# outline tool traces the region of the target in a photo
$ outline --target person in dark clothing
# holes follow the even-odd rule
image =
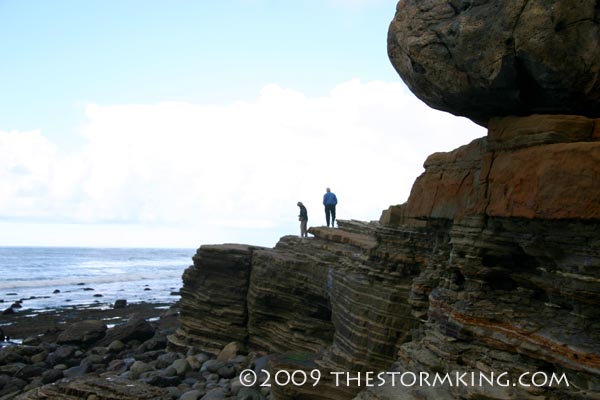
[[[336,212],[337,198],[335,194],[330,191],[330,188],[326,188],[326,192],[323,198],[323,204],[325,207],[325,211],[327,227],[329,227],[331,222],[331,227],[335,227]]]
[[[304,206],[302,202],[298,202],[297,204],[300,209],[299,219],[300,223],[301,237],[308,237],[307,230],[307,223],[308,219],[307,210],[305,206]]]

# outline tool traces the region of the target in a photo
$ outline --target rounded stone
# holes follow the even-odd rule
[[[85,320],[70,324],[58,337],[56,342],[60,344],[65,343],[90,343],[100,339],[106,334],[107,326],[102,321],[94,320]]]
[[[237,394],[236,396],[236,400],[261,400],[265,398],[261,395],[261,393],[252,388],[245,387],[241,389],[240,389]]]
[[[64,377],[63,371],[56,369],[49,369],[42,374],[42,382],[43,384],[47,384],[52,383]]]
[[[467,117],[486,127],[489,119],[496,116],[542,114],[572,114],[600,118],[600,8],[595,0],[570,1],[566,0],[433,0],[425,2],[417,0],[400,0],[388,34],[388,53],[392,64],[413,93],[431,107]]]
[[[152,367],[148,364],[142,361],[135,361],[131,366],[129,371],[131,376],[133,379],[137,379],[142,373],[152,370]]]
[[[216,388],[207,392],[202,398],[202,400],[221,400],[226,398],[227,396],[226,392],[225,392],[220,388]]]
[[[198,400],[201,396],[202,398],[203,393],[202,391],[193,389],[187,392],[183,393],[179,399],[180,400]]]
[[[177,375],[181,376],[185,375],[186,372],[190,370],[190,365],[186,359],[177,359],[169,366],[175,370]]]
[[[212,359],[214,360],[209,360],[205,362],[202,366],[202,370],[206,370],[212,373],[216,373],[219,369],[227,364],[223,361],[220,360],[216,360]]]
[[[111,342],[108,347],[107,350],[114,353],[121,351],[125,348],[125,344],[121,341],[120,340],[116,340],[112,342]]]
[[[159,369],[163,369],[166,368],[172,364],[177,360],[179,359],[179,355],[174,352],[170,352],[160,355],[157,359],[156,367]]]
[[[230,363],[227,363],[227,364],[221,367],[217,370],[217,374],[222,378],[229,379],[233,378],[236,374],[236,369],[234,365]]]

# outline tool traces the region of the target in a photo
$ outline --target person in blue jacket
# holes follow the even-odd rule
[[[335,194],[331,192],[330,188],[326,188],[326,192],[323,198],[323,204],[325,207],[325,211],[327,227],[329,227],[331,222],[331,227],[335,227],[336,212],[337,198]]]

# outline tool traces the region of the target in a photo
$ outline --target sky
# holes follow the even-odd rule
[[[203,244],[242,243],[271,247],[284,235],[299,235],[298,200],[307,206],[310,226],[325,225],[322,197],[328,186],[338,197],[337,215],[341,219],[378,220],[383,210],[407,200],[413,182],[423,171],[423,163],[429,154],[453,149],[487,133],[471,121],[429,108],[408,90],[386,56],[387,29],[395,13],[395,0],[193,0],[0,0],[0,246],[180,247],[196,248]]]

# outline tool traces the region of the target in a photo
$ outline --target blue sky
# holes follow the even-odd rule
[[[429,109],[408,91],[391,66],[386,53],[387,28],[395,12],[395,1],[381,0],[262,1],[258,0],[220,1],[0,0],[0,88],[0,245],[196,247],[204,243],[241,242],[271,246],[284,234],[298,234],[296,201],[301,200],[309,207],[309,226],[324,224],[320,201],[326,185],[339,195],[341,219],[377,219],[384,207],[404,202],[427,154],[452,149],[486,133],[467,120]]]
[[[353,2],[331,1],[207,1],[105,0],[37,1],[7,0],[0,2],[2,49],[5,56],[0,66],[0,83],[6,96],[2,96],[0,125],[5,129],[35,129],[43,127],[46,135],[61,139],[81,122],[83,106],[88,102],[111,104],[160,102],[164,100],[222,104],[255,97],[262,86],[275,82],[285,87],[301,88],[306,95],[322,95],[338,83],[360,76],[362,80],[397,79],[386,55],[386,30],[394,11],[394,1]]]

